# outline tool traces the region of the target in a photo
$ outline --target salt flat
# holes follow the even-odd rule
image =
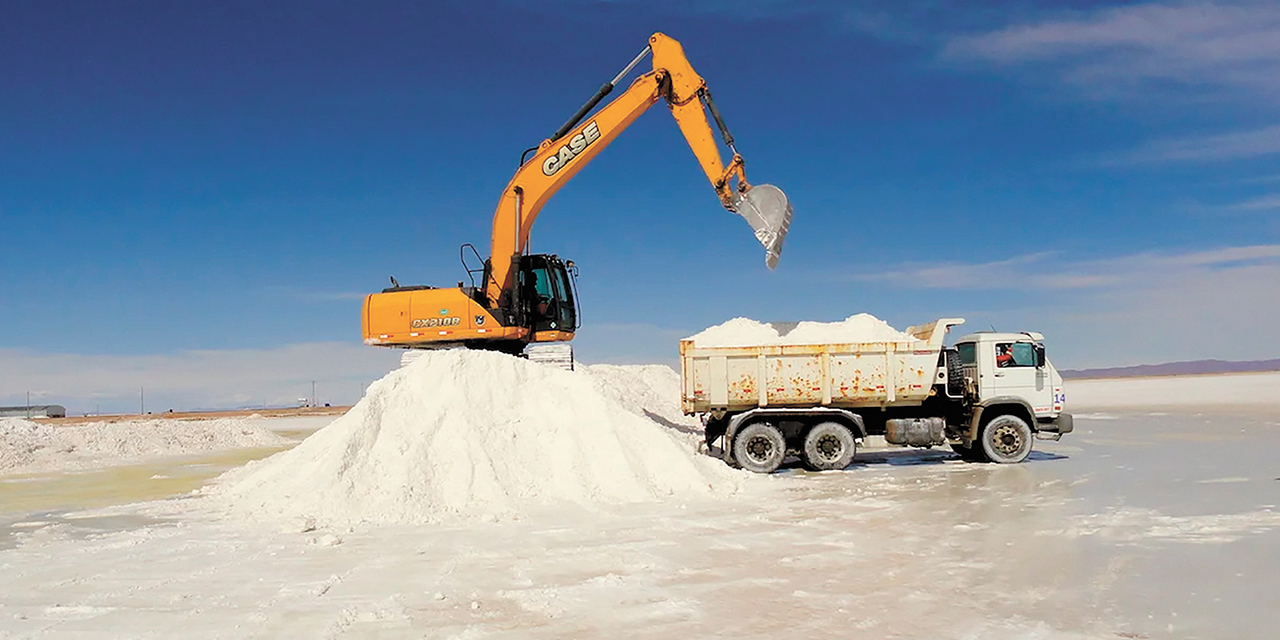
[[[1256,407],[1280,405],[1280,372],[1195,375],[1144,378],[1067,380],[1068,401],[1074,407],[1088,408],[1125,407],[1183,408],[1189,406],[1227,406]]]
[[[1068,382],[1077,430],[1058,443],[1040,441],[1028,462],[1010,467],[959,462],[949,451],[880,448],[860,453],[848,470],[816,474],[790,469],[768,477],[746,476],[733,495],[599,506],[547,505],[512,518],[413,525],[363,525],[321,528],[235,520],[201,496],[88,510],[25,513],[11,517],[0,548],[0,638],[239,637],[515,638],[817,635],[862,638],[1265,638],[1280,626],[1280,601],[1273,578],[1280,573],[1280,468],[1270,444],[1280,432],[1280,400],[1219,402],[1222,392],[1188,405],[1184,384],[1173,379]],[[1217,377],[1207,385],[1275,390],[1273,374]],[[669,417],[663,420],[672,430],[688,429]]]

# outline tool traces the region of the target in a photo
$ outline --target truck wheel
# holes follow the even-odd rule
[[[1022,462],[1029,454],[1032,448],[1033,435],[1027,423],[1015,415],[1005,414],[990,420],[983,428],[979,441],[982,454],[993,463],[1010,464]]]
[[[733,450],[734,459],[745,469],[757,473],[771,473],[779,467],[785,457],[786,449],[785,439],[778,428],[766,422],[754,422],[741,429],[734,439]]]
[[[818,471],[843,469],[849,465],[855,453],[856,441],[850,430],[843,425],[835,422],[823,422],[811,427],[804,438],[803,461],[808,470]]]

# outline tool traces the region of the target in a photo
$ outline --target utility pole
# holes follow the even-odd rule
[[[145,388],[140,386],[140,415],[145,415]]]
[[[316,393],[316,381],[312,379],[311,384],[312,386],[311,403],[312,408],[317,406]]]
[[[28,390],[26,393],[26,415],[27,419],[31,419],[31,412],[30,393]]]

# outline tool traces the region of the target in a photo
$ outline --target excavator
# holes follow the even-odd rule
[[[366,345],[416,349],[460,347],[501,351],[572,368],[572,348],[567,344],[579,327],[575,264],[552,254],[529,254],[530,227],[547,201],[637,118],[661,99],[666,103],[725,209],[746,219],[766,252],[766,265],[775,268],[793,215],[786,194],[770,184],[752,185],[746,179],[744,163],[703,79],[691,67],[678,41],[656,32],[642,51],[550,137],[524,153],[518,170],[502,193],[493,221],[490,256],[482,262],[473,245],[464,244],[459,252],[471,286],[460,281],[457,287],[401,286],[392,276],[390,288],[366,296],[363,307],[363,332]],[[588,118],[592,111],[637,64],[652,54],[653,70],[638,77],[629,88]],[[709,112],[732,156],[726,167],[707,118]]]

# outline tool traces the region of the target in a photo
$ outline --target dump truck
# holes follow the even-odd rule
[[[951,328],[965,323],[963,318],[945,318],[907,329],[903,340],[834,344],[769,344],[750,346],[698,346],[691,338],[680,342],[683,413],[702,417],[708,448],[714,451],[718,441],[721,457],[731,465],[761,473],[774,472],[790,454],[798,456],[805,467],[812,470],[844,469],[867,436],[882,436],[890,444],[925,448],[948,444],[965,459],[976,462],[1019,463],[1028,457],[1035,438],[1057,440],[1074,429],[1072,417],[1066,410],[1062,378],[1047,359],[1041,333],[976,332],[961,338],[950,348],[943,345]]]

